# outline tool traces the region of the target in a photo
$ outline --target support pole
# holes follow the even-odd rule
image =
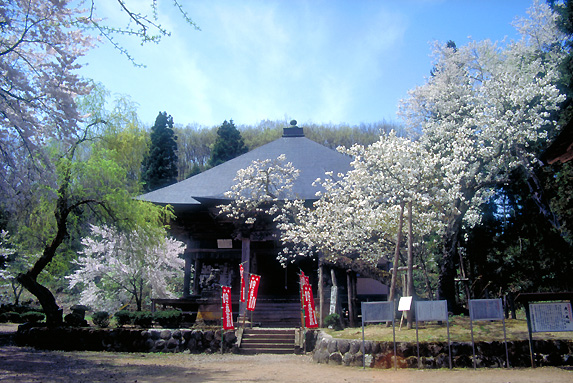
[[[322,262],[321,264],[319,260],[319,284],[318,288],[319,298],[319,319],[320,327],[323,327],[324,324],[323,319],[324,319],[323,312],[323,308],[325,299],[324,299],[323,278],[323,267]]]

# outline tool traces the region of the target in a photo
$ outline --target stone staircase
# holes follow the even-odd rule
[[[258,299],[255,310],[252,314],[253,324],[258,327],[271,328],[293,328],[301,326],[301,313],[300,302],[296,300]],[[248,313],[247,319],[250,320],[251,314]]]
[[[296,342],[295,329],[259,328],[245,328],[240,339],[240,354],[250,355],[259,354],[293,354],[296,350]]]

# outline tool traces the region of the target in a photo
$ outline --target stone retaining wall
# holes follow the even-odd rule
[[[362,340],[354,340],[336,339],[320,331],[315,333],[315,338],[316,345],[313,352],[313,360],[318,363],[325,363],[350,366],[363,366]],[[552,366],[573,365],[573,341],[563,340],[534,340],[534,346],[537,366]],[[365,356],[366,366],[374,368],[394,368],[394,347],[392,342],[365,341]],[[504,341],[499,342],[478,342],[475,346],[477,367],[505,367],[506,355]],[[449,368],[449,362],[447,341],[442,343],[420,343],[420,367],[425,368]],[[531,367],[531,362],[528,341],[514,341],[508,343],[509,362],[511,367]],[[473,367],[473,356],[471,343],[451,342],[452,367],[464,368]],[[397,368],[418,368],[417,347],[416,343],[409,343],[397,342]]]
[[[130,329],[126,328],[108,329],[62,327],[58,328],[48,328],[40,327],[24,328],[20,327],[15,338],[16,343],[21,346],[30,346],[41,349],[72,351],[84,350],[89,351],[149,352],[168,352],[213,353],[221,351],[221,330],[160,329]],[[235,332],[224,332],[224,352],[237,352]]]

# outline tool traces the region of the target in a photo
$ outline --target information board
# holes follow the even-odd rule
[[[501,298],[497,299],[479,299],[469,300],[470,319],[474,320],[504,320],[504,312]]]
[[[448,321],[447,300],[440,300],[438,301],[416,301],[416,319],[419,321]]]
[[[573,331],[573,317],[572,308],[570,303],[563,302],[561,303],[533,303],[529,305],[532,328],[532,332],[556,332]]]
[[[363,323],[376,322],[393,321],[394,317],[394,301],[388,302],[362,302],[361,306],[362,314],[362,319]]]

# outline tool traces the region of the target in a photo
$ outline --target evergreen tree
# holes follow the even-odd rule
[[[229,123],[225,120],[222,125],[218,129],[217,134],[217,138],[212,151],[210,161],[210,166],[216,166],[247,152],[248,150],[240,133],[235,126],[232,119]]]
[[[148,156],[144,160],[142,166],[142,179],[145,190],[152,191],[172,184],[177,181],[177,166],[178,162],[177,153],[177,138],[173,130],[173,118],[165,112],[160,112],[156,119],[154,126],[152,128],[150,136],[151,144]]]

